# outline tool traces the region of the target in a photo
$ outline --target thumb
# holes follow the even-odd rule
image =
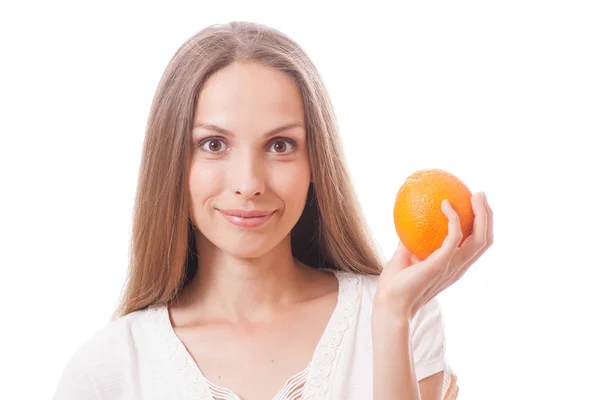
[[[419,261],[403,244],[400,240],[398,246],[392,258],[392,262],[396,268],[404,269],[414,264]]]

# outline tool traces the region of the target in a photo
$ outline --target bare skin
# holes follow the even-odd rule
[[[280,287],[289,287],[289,292],[277,301],[256,309],[249,316],[239,315],[237,310],[227,300],[215,301],[207,299],[199,303],[191,301],[185,292],[179,304],[170,308],[172,324],[176,333],[209,381],[232,391],[245,400],[271,399],[284,385],[289,378],[306,368],[336,304],[338,290],[336,278],[329,273],[321,271],[300,264],[292,274],[298,277],[292,281],[278,280]],[[257,291],[262,290],[260,280],[250,283],[242,278],[231,285],[254,285]]]
[[[292,256],[290,233],[303,211],[311,177],[304,123],[303,101],[298,88],[285,73],[254,64],[235,64],[219,71],[208,80],[200,94],[196,110],[193,135],[194,153],[190,168],[191,217],[197,229],[195,233],[199,257],[197,274],[169,310],[174,330],[208,381],[230,390],[245,400],[271,399],[283,387],[287,380],[307,367],[337,303],[338,281],[333,274],[304,265]],[[237,227],[222,215],[221,209],[264,210],[275,211],[265,225],[255,228]],[[299,125],[266,137],[267,132],[290,123]],[[224,133],[208,125],[216,125],[229,131]]]

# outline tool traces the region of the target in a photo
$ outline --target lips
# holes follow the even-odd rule
[[[262,225],[268,221],[274,213],[274,211],[254,210],[228,210],[220,209],[218,210],[225,219],[231,223],[239,227],[247,228],[251,228],[258,227]]]

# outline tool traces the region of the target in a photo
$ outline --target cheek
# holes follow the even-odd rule
[[[309,185],[310,183],[310,175],[306,168],[305,168],[288,171],[287,173],[279,175],[273,181],[273,185],[272,186],[278,197],[282,199],[285,204],[286,210],[291,211],[293,210],[300,215],[304,208]]]
[[[198,208],[222,191],[222,186],[224,181],[223,174],[220,169],[213,165],[206,165],[205,163],[195,162],[190,169],[189,183],[190,193],[193,208]]]

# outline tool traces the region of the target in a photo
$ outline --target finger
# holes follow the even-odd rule
[[[474,226],[474,234],[465,240],[459,251],[461,253],[458,257],[464,264],[459,270],[453,278],[456,281],[460,279],[466,272],[485,252],[491,245],[493,240],[493,214],[491,214],[491,209],[487,203],[485,193],[480,193],[481,197],[481,205],[484,207],[479,207],[474,206],[474,213],[480,212],[482,208],[485,210],[485,228],[483,232],[485,239],[483,246],[481,239],[482,234],[481,229],[481,224],[476,230],[475,223]],[[463,254],[463,248],[465,249]]]
[[[488,211],[485,202],[485,196],[483,192],[481,192],[471,197],[471,201],[473,212],[475,216],[473,226],[473,240],[478,247],[483,247],[487,244],[488,222]]]
[[[410,257],[411,265],[414,264],[415,264],[420,262],[424,260],[422,260],[416,256],[414,254],[410,253]]]
[[[493,241],[493,212],[488,202],[487,197],[484,192],[483,198],[487,213],[487,235],[486,239],[488,247],[492,245]]]
[[[486,246],[488,230],[487,228],[488,220],[488,214],[483,195],[483,193],[477,193],[471,197],[471,203],[474,215],[473,228],[472,233],[465,240],[456,254],[456,260],[461,266],[467,263],[475,256]]]
[[[485,209],[486,215],[485,239],[485,243],[483,247],[470,258],[468,262],[468,267],[478,260],[485,251],[492,245],[493,241],[493,213],[487,202],[487,196],[482,191],[482,202]],[[463,244],[464,245],[471,238],[467,238]],[[461,275],[464,274],[464,270]]]
[[[392,264],[400,269],[404,269],[414,264],[415,264],[414,257],[410,252],[403,244],[400,240],[398,246],[392,258],[393,262]]]
[[[441,207],[444,214],[448,220],[448,232],[440,248],[439,248],[432,253],[430,257],[437,259],[441,258],[448,261],[453,257],[463,237],[460,222],[459,216],[453,208],[448,200],[443,200]]]

